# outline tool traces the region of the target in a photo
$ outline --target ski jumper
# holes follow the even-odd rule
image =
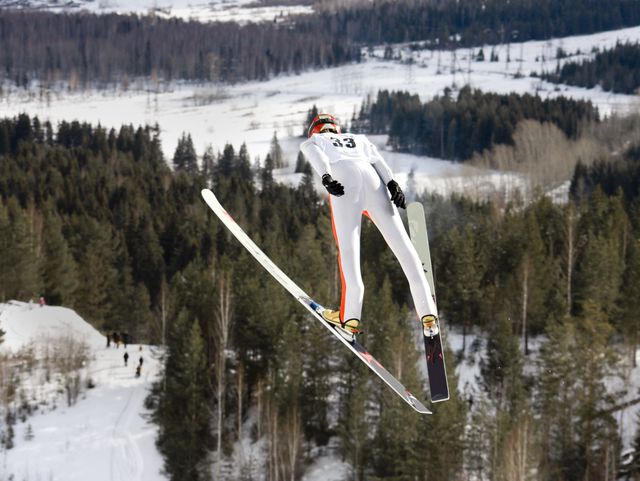
[[[418,317],[430,314],[437,316],[436,307],[423,271],[422,265],[405,229],[396,206],[391,201],[386,186],[392,179],[392,172],[374,145],[363,135],[327,133],[313,134],[300,148],[320,177],[327,173],[344,186],[344,196],[329,196],[334,235],[338,249],[338,260],[341,274],[342,292],[340,320],[360,319],[364,293],[360,264],[360,239],[362,214],[366,214],[374,223],[398,260],[407,278]]]

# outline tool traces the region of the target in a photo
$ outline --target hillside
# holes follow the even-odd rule
[[[15,400],[2,408],[4,418],[8,412],[20,413],[14,427],[13,448],[4,451],[0,479],[94,480],[153,481],[161,479],[162,460],[155,446],[157,427],[148,422],[144,401],[151,384],[158,376],[160,365],[158,350],[147,346],[131,345],[126,348],[130,356],[128,367],[123,366],[124,346],[106,348],[106,338],[70,309],[12,301],[0,306],[0,328],[6,332],[0,351],[4,372],[13,373],[12,378],[17,380]],[[86,352],[78,369],[61,370],[56,367],[64,354]],[[70,404],[66,398],[68,379],[80,381],[79,397]],[[136,379],[135,368],[141,355],[144,359],[142,375]],[[31,406],[30,414],[24,408],[25,403]],[[6,380],[2,388],[6,396]]]
[[[384,46],[366,52],[363,62],[292,76],[281,76],[267,81],[234,84],[150,83],[143,80],[132,84],[130,89],[70,91],[62,84],[51,90],[34,88],[26,91],[6,86],[0,105],[7,116],[27,113],[56,124],[61,121],[75,119],[117,129],[123,123],[122,112],[127,111],[126,121],[136,126],[158,124],[162,137],[163,152],[168,160],[173,156],[180,136],[187,131],[191,136],[198,155],[202,155],[208,145],[215,151],[222,151],[228,142],[238,148],[246,142],[250,157],[263,159],[270,150],[272,138],[276,135],[282,146],[288,167],[275,174],[283,181],[297,185],[302,176],[292,174],[307,113],[313,105],[333,113],[348,123],[369,94],[374,97],[379,89],[408,91],[426,101],[453,87],[453,93],[465,85],[496,93],[536,93],[544,99],[560,96],[591,101],[603,116],[631,113],[640,104],[637,96],[607,93],[600,90],[556,85],[542,80],[537,75],[555,65],[590,57],[592,47],[604,48],[620,42],[640,40],[640,26],[626,29],[589,35],[497,46],[494,50],[499,62],[475,61],[480,48],[448,50],[415,50],[407,43],[390,46],[392,57],[385,56]],[[412,169],[416,174],[417,192],[427,189],[441,193],[510,191],[523,186],[521,177],[470,168],[435,159],[392,152],[382,137],[379,142],[392,168],[404,179]],[[484,54],[488,57],[491,50],[488,46]],[[558,59],[559,48],[565,53]]]

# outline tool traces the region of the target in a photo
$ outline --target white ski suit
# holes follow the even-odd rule
[[[310,136],[300,147],[316,172],[321,176],[328,174],[345,187],[343,196],[329,196],[334,235],[338,249],[338,258],[342,283],[342,295],[340,311],[340,318],[343,322],[354,318],[360,320],[364,293],[360,264],[360,242],[362,214],[367,215],[377,227],[399,262],[409,282],[410,290],[419,320],[428,313],[437,316],[436,308],[418,256],[405,229],[397,208],[392,202],[386,185],[392,180],[392,172],[374,145],[363,135],[349,134],[321,133]]]

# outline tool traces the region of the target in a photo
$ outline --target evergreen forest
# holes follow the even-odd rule
[[[314,5],[316,14],[286,17],[278,16],[273,21],[261,24],[212,23],[208,24],[149,16],[80,13],[62,14],[5,8],[0,10],[0,78],[26,89],[33,81],[48,87],[64,80],[71,89],[106,88],[118,84],[127,90],[138,77],[149,80],[154,88],[162,88],[161,83],[175,80],[235,82],[249,80],[261,80],[283,73],[293,73],[358,61],[363,47],[398,42],[413,42],[415,49],[450,48],[538,40],[617,29],[640,24],[640,11],[637,0],[590,0],[588,9],[583,7],[584,0],[513,0],[506,2],[500,0],[443,2],[434,0],[379,0],[372,2],[335,3],[318,1]]]
[[[402,92],[379,91],[375,100],[368,98],[364,101],[358,114],[352,121],[352,130],[387,135],[393,150],[462,161],[471,159],[474,153],[478,154],[497,145],[513,145],[516,128],[522,120],[529,119],[554,125],[570,140],[579,137],[582,125],[598,123],[600,114],[590,101],[574,100],[563,96],[544,99],[537,95],[511,93],[507,95],[490,93],[465,86],[458,91],[456,98],[450,89],[446,88],[443,94],[423,103],[418,95]]]
[[[640,85],[640,43],[617,43],[614,48],[596,52],[593,59],[579,62],[571,61],[557,68],[555,73],[545,73],[541,76],[549,81],[590,88],[599,87],[608,92],[628,94],[636,94]]]
[[[256,168],[245,145],[197,154],[188,135],[183,136],[172,159],[164,159],[158,129],[125,125],[115,130],[71,121],[55,125],[24,115],[0,120],[0,302],[44,295],[50,303],[72,307],[100,330],[127,330],[137,342],[166,344],[165,372],[146,402],[160,430],[158,444],[171,480],[209,480],[215,460],[221,477],[235,441],[246,436],[264,440],[264,466],[243,466],[244,479],[252,479],[256,468],[270,481],[299,479],[309,461],[335,443],[351,468],[350,479],[428,480],[487,479],[497,480],[604,481],[617,476],[620,444],[616,397],[606,390],[605,378],[625,378],[623,366],[635,365],[640,309],[640,142],[627,146],[616,161],[576,167],[570,202],[558,205],[542,195],[529,202],[472,201],[463,197],[419,196],[426,208],[439,304],[445,329],[459,329],[468,340],[460,351],[447,350],[450,385],[459,389],[449,402],[434,405],[435,415],[425,418],[413,413],[304,312],[239,245],[201,201],[199,190],[209,185],[240,225],[293,280],[327,306],[339,303],[340,283],[328,203],[315,189],[309,169],[296,189],[274,181],[275,158],[270,154]],[[374,226],[365,221],[362,242],[363,277],[366,285],[363,342],[412,392],[426,393],[417,364],[416,325],[403,272]],[[478,391],[458,382],[456,367],[464,374],[470,355],[482,351]],[[596,119],[594,110],[581,106]]]

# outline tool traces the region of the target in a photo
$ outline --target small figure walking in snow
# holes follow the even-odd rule
[[[40,307],[44,307],[46,304],[45,298],[42,295],[39,299],[39,305]]]
[[[128,362],[129,355],[128,352],[125,352],[123,358],[124,356],[124,361],[125,367],[127,366]]]

